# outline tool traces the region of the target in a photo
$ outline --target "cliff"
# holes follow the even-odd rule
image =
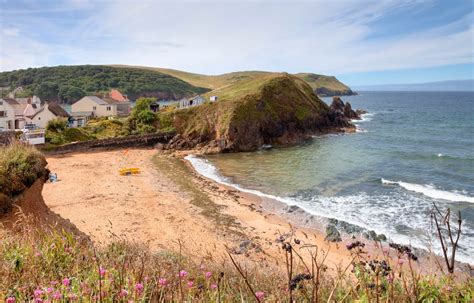
[[[168,113],[160,114],[161,127],[174,127],[179,134],[165,147],[177,149],[202,148],[205,152],[227,152],[250,151],[255,150],[266,144],[277,145],[297,142],[316,134],[341,131],[354,131],[354,126],[346,119],[336,119],[330,113],[330,108],[315,95],[311,87],[298,77],[284,73],[282,74],[271,74],[213,91],[203,96],[207,99],[210,94],[218,96],[218,102],[212,103],[208,102],[200,106]]]

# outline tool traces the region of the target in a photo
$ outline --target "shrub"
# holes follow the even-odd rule
[[[43,155],[35,149],[15,142],[7,146],[0,147],[0,194],[11,196],[19,193],[31,185],[39,178],[46,176],[48,173],[45,167],[47,163]]]
[[[63,118],[59,118],[55,119],[48,121],[46,128],[47,131],[55,132],[59,132],[63,131],[68,127],[68,123],[67,119]]]

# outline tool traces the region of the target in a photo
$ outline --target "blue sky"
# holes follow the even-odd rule
[[[241,70],[260,70],[296,72],[310,72],[333,75],[349,85],[363,85],[424,82],[457,79],[474,79],[474,58],[473,1],[454,0],[448,1],[374,1],[370,0],[350,1],[225,1],[168,1],[131,0],[113,1],[71,0],[59,1],[37,0],[0,0],[0,71],[31,67],[79,64],[123,64],[166,67],[200,73],[215,74]]]

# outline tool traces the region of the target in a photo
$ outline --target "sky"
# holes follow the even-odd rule
[[[474,0],[421,1],[343,0],[321,1],[226,1],[183,1],[119,0],[115,1],[71,0],[58,1],[44,0],[0,0],[0,71],[46,66],[89,64],[121,64],[164,67],[206,74],[218,74],[235,71],[250,70],[285,71],[290,73],[305,72],[334,75],[348,85],[367,85],[424,82],[474,78],[474,43],[473,12]]]

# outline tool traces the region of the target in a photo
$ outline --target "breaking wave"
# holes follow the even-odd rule
[[[441,190],[431,185],[422,185],[418,184],[399,181],[392,181],[381,178],[382,184],[389,185],[397,185],[409,191],[420,193],[428,197],[435,199],[440,199],[455,202],[465,202],[474,203],[474,197],[470,197],[459,193]]]

